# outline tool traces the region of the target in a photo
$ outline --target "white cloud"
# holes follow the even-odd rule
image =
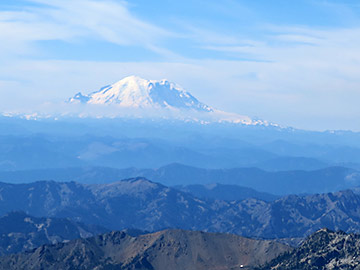
[[[83,0],[72,1],[66,0],[59,1],[59,0],[48,1],[38,0],[31,0],[41,5],[34,7],[28,7],[21,11],[0,11],[0,36],[2,52],[0,54],[7,55],[10,53],[14,54],[33,53],[35,49],[34,42],[48,40],[58,40],[72,42],[81,39],[87,39],[92,40],[96,39],[120,45],[129,46],[140,46],[158,53],[167,55],[171,53],[160,45],[162,39],[174,35],[168,31],[137,18],[130,13],[125,2],[113,1]]]

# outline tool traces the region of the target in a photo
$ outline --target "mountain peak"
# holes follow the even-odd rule
[[[107,117],[115,118],[120,117],[150,118],[154,119],[158,118],[197,122],[202,124],[217,123],[231,123],[248,125],[279,126],[259,119],[254,120],[247,116],[227,112],[213,108],[201,102],[191,94],[180,86],[172,82],[165,79],[159,80],[149,80],[133,75],[124,78],[110,85],[107,85],[96,91],[85,95],[80,92],[68,100],[68,103],[75,104],[96,105],[91,107],[81,107],[80,117],[94,116],[98,118]]]
[[[154,109],[164,108],[171,109],[180,109],[193,110],[203,112],[210,112],[214,110],[211,107],[197,100],[196,98],[179,86],[167,80],[147,80],[137,76],[128,76],[117,82],[103,87],[99,90],[86,95],[78,92],[74,97],[69,99],[69,103],[100,104],[104,105],[115,104],[122,107]]]

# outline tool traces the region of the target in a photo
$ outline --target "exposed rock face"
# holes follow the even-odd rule
[[[0,269],[75,269],[114,269],[173,270],[199,270],[240,269],[241,264],[247,269],[267,262],[284,252],[292,249],[275,241],[255,240],[234,235],[177,230],[166,230],[155,233],[132,237],[123,232],[113,232],[86,239],[81,239],[50,246],[42,246],[30,252],[2,257],[0,261]]]
[[[337,269],[360,269],[360,235],[354,234],[347,234],[340,231],[336,232],[326,229],[321,229],[312,235],[298,248],[280,256],[261,269],[293,270],[298,269],[308,270]]]
[[[12,212],[0,218],[0,255],[21,252],[35,248],[45,244],[53,244],[83,237],[90,237],[108,231],[100,226],[91,226],[76,222],[63,218],[39,218],[30,216],[22,212]]]

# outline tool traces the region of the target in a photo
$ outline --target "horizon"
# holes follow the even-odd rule
[[[3,60],[0,64],[0,75],[1,112],[23,108],[36,108],[47,102],[62,102],[78,92],[89,93],[132,74],[150,80],[167,79],[180,85],[203,103],[221,110],[264,120],[286,126],[309,130],[350,130],[359,132],[358,119],[360,115],[359,98],[360,68],[360,41],[357,37],[360,32],[360,6],[350,1],[317,1],[305,0],[290,4],[285,1],[267,2],[233,1],[229,0],[220,4],[215,1],[184,2],[168,4],[164,0],[153,3],[139,0],[133,1],[102,1],[88,0],[74,1],[16,0],[0,3],[0,36],[2,40],[0,56]]]

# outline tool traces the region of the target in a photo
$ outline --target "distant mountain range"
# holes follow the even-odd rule
[[[178,189],[185,192],[189,193],[196,197],[203,199],[224,200],[228,201],[239,200],[243,200],[252,198],[267,201],[273,201],[281,197],[279,196],[264,192],[259,192],[251,188],[244,187],[236,185],[228,185],[213,183],[215,184],[210,184],[202,185],[198,184],[183,186],[175,186],[174,188]]]
[[[204,169],[178,164],[171,164],[157,169],[138,169],[134,168],[122,169],[118,169],[102,167],[83,167],[18,171],[0,172],[0,181],[15,183],[23,183],[41,180],[74,181],[86,184],[94,184],[111,183],[123,179],[136,177],[140,176],[168,186],[179,186],[179,188],[192,192],[195,196],[206,197],[217,199],[237,199],[254,198],[268,200],[277,197],[270,194],[280,195],[295,194],[309,194],[329,192],[333,192],[350,188],[356,187],[360,185],[360,173],[356,170],[340,167],[330,167],[318,170],[310,171],[302,171],[298,170],[292,171],[268,172],[260,169],[254,168],[212,169]],[[236,185],[236,187],[226,186],[228,185]]]
[[[257,240],[249,239],[234,235],[226,234],[219,234],[178,230],[166,230],[137,237],[132,237],[123,232],[113,232],[86,239],[74,240],[64,244],[42,246],[30,252],[12,255],[0,258],[0,269],[43,269],[54,270],[62,269],[66,270],[77,269],[96,269],[103,270],[107,269],[140,270],[166,270],[170,269],[177,270],[206,270],[247,268],[262,265],[284,252],[292,249],[275,241]]]
[[[272,238],[282,238],[303,237],[323,227],[350,232],[360,232],[360,213],[357,208],[360,203],[360,196],[357,190],[305,196],[286,196],[270,202],[257,199],[248,199],[240,201],[230,201],[215,199],[201,199],[190,194],[152,182],[142,178],[135,178],[110,184],[94,185],[84,185],[72,182],[66,183],[60,183],[48,181],[17,185],[0,183],[0,215],[13,211],[20,210],[34,216],[65,217],[88,224],[94,224],[114,230],[133,228],[149,231],[156,231],[166,228],[178,228],[182,229],[232,233],[249,237]]]
[[[348,131],[326,131],[322,132],[299,130],[292,128],[285,128],[233,114],[221,112],[201,102],[184,89],[166,80],[152,81],[131,76],[87,95],[79,93],[60,106],[58,117],[50,114],[43,117],[35,117],[33,121],[32,114],[27,118],[0,116],[0,170],[17,170],[95,166],[119,168],[135,167],[140,168],[158,168],[174,162],[196,167],[216,169],[246,167],[255,167],[270,171],[301,170],[315,170],[333,166],[339,166],[360,169],[360,133]],[[164,112],[167,117],[151,118],[153,112],[160,115]],[[137,111],[143,111],[142,115],[130,116]],[[98,116],[88,118],[86,113],[93,113]],[[65,112],[68,106],[72,108],[70,113]],[[46,105],[49,110],[56,106]],[[100,115],[105,109],[105,117]]]
[[[156,123],[154,125],[129,122],[124,122],[118,125],[111,125],[117,120],[99,122],[90,129],[81,122],[68,123],[44,122],[21,122],[17,128],[12,128],[4,123],[5,128],[0,130],[0,171],[5,170],[9,171],[48,168],[59,168],[91,166],[97,166],[119,168],[135,167],[140,168],[158,168],[173,163],[179,163],[190,166],[203,168],[222,169],[245,167],[255,167],[270,171],[303,170],[315,170],[333,166],[340,166],[358,169],[360,161],[360,147],[329,144],[324,145],[320,144],[292,143],[286,141],[265,143],[260,145],[226,137],[228,130],[235,132],[237,128],[220,126],[219,132],[224,128],[223,133],[226,135],[205,135],[197,124],[198,131],[189,132],[192,126],[181,125],[161,131],[165,124],[158,127]],[[16,129],[24,131],[34,128],[34,125],[44,126],[37,131],[29,131],[29,135],[1,135],[2,132],[16,133]],[[256,127],[249,136],[253,141],[255,136],[266,134]],[[84,134],[78,137],[72,134],[71,129],[83,129]],[[96,132],[113,133],[107,136],[95,136]],[[239,129],[237,133],[245,137],[246,130]],[[44,130],[54,132],[52,135],[46,134]],[[121,135],[122,132],[128,133],[129,136]],[[70,134],[61,134],[69,130]],[[259,141],[267,140],[259,137]]]

